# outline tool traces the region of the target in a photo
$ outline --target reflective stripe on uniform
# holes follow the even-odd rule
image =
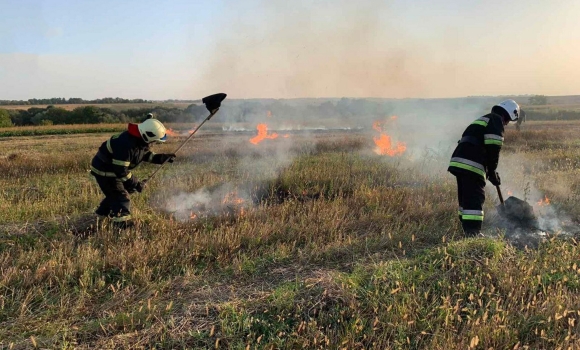
[[[123,180],[123,182],[128,180],[132,178],[132,173],[130,172],[124,177],[119,178],[122,182]]]
[[[465,220],[479,221],[483,221],[484,217],[484,212],[481,210],[463,210],[462,219]]]
[[[129,214],[130,215],[118,216],[112,217],[111,221],[112,220],[114,222],[125,222],[131,220],[132,216]]]
[[[112,154],[113,154],[113,150],[111,144],[111,139],[109,139],[108,141],[107,139],[106,146],[108,151]]]
[[[112,162],[112,164],[122,166],[127,167],[132,164],[128,161],[125,161],[113,159]]]
[[[91,171],[96,174],[105,177],[116,177],[116,174],[113,172],[104,172],[97,169],[92,166],[90,166]]]
[[[463,208],[461,207],[459,207],[458,212],[459,215],[461,216],[463,213]]]
[[[503,145],[504,138],[501,136],[494,134],[485,134],[484,137],[484,144]]]
[[[459,168],[471,171],[482,176],[483,177],[485,177],[485,172],[477,168],[466,164],[455,162],[450,162],[450,166],[453,167]]]
[[[152,162],[153,160],[154,155],[156,155],[156,153],[152,152],[150,152],[150,156],[148,158],[147,162]]]
[[[480,175],[484,177],[485,179],[485,170],[484,166],[479,163],[464,158],[456,157],[452,157],[451,159],[450,166],[459,168],[471,171]]]
[[[107,177],[117,177],[117,175],[113,172],[104,172],[95,168],[92,165],[90,168],[92,172],[100,176]],[[130,172],[124,177],[119,178],[119,180],[124,181],[126,181],[132,178],[132,173]]]
[[[486,127],[487,127],[488,124],[490,119],[487,117],[480,117],[471,124],[473,124],[480,125]]]

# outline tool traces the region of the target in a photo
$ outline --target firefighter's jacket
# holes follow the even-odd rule
[[[130,171],[143,161],[161,165],[161,157],[150,150],[148,144],[144,142],[141,138],[131,135],[127,130],[115,135],[101,145],[91,164],[91,170],[93,174],[106,177],[114,177],[130,186],[136,184],[137,180]]]
[[[504,126],[502,116],[494,113],[491,113],[476,120],[466,128],[458,145],[453,153],[449,166],[448,171],[455,175],[464,174],[476,174],[482,177],[485,182],[486,175],[495,171],[498,165],[500,151],[503,144],[504,137]]]

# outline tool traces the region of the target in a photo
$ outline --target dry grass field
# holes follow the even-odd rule
[[[141,194],[131,196],[138,227],[120,233],[91,215],[102,196],[87,171],[92,155],[110,133],[8,137],[0,138],[0,348],[101,349],[228,349],[572,349],[580,347],[580,255],[575,228],[580,220],[580,122],[527,122],[519,134],[510,126],[500,164],[504,190],[533,203],[547,234],[526,248],[521,239],[514,245],[512,232],[494,224],[497,198],[491,188],[487,188],[485,238],[462,239],[456,215],[455,180],[446,171],[449,154],[447,150],[392,157],[374,154],[372,136],[362,132],[297,133],[251,145],[250,134],[203,132],[189,142],[174,164],[166,166]],[[183,137],[178,137],[155,149],[159,152],[174,150]],[[143,179],[156,168],[146,163],[134,172]],[[536,202],[549,197],[550,204]]]

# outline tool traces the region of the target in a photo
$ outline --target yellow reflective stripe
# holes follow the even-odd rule
[[[130,165],[131,163],[128,161],[124,161],[113,159],[112,162],[112,164],[121,166],[125,166],[126,167]]]
[[[450,162],[450,166],[459,168],[471,171],[480,175],[485,178],[485,173],[484,171],[473,166],[461,163],[455,162]]]
[[[111,144],[111,139],[110,139],[108,140],[107,141],[106,146],[108,150],[111,154],[113,154],[113,150]]]
[[[104,172],[97,169],[92,166],[90,166],[91,171],[98,175],[106,177],[116,177],[116,174],[112,172]]]
[[[484,219],[484,217],[479,215],[462,215],[462,219],[465,220],[479,221],[483,221]]]
[[[491,139],[486,139],[485,141],[484,139],[484,144],[490,144],[502,146],[503,145],[503,141]]]
[[[480,125],[486,127],[487,127],[488,123],[484,121],[477,120],[472,123],[473,124]]]
[[[115,222],[125,222],[133,218],[132,217],[131,215],[125,215],[123,216],[118,216],[112,217],[112,221]]]
[[[152,162],[153,160],[153,156],[157,154],[153,152],[150,152],[150,156],[148,158],[147,162]]]
[[[122,177],[120,178],[121,182],[122,180],[123,182],[128,180],[132,178],[132,173],[130,172],[126,175],[128,176]]]

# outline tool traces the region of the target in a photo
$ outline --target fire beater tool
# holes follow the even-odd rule
[[[511,196],[504,201],[500,187],[496,186],[500,203],[496,208],[499,214],[510,221],[519,224],[519,226],[535,228],[538,227],[538,222],[533,210],[533,207],[525,201],[515,197]]]
[[[224,93],[219,93],[217,94],[211,95],[203,98],[202,101],[210,113],[210,115],[203,120],[195,129],[173,153],[175,154],[190,140],[206,121],[210,120],[218,111],[221,105],[221,102],[228,96]],[[168,160],[167,160],[161,164],[144,182],[148,182],[150,180],[161,170]]]

